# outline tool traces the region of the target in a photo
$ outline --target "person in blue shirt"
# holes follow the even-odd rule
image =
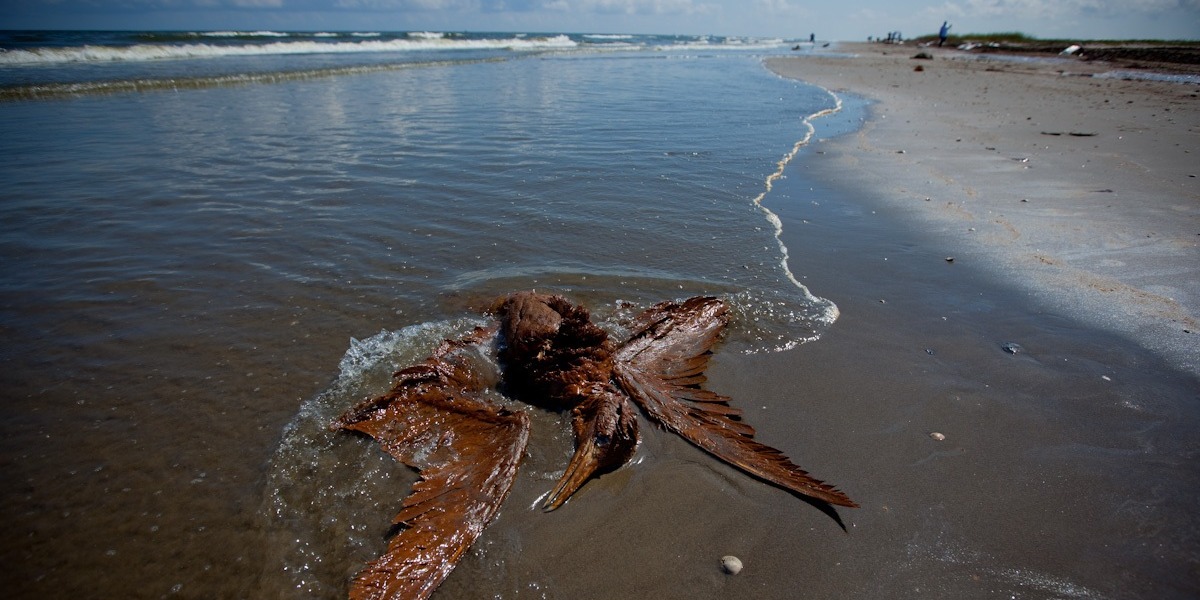
[[[943,46],[948,36],[948,33],[951,26],[947,21],[944,21],[940,28],[939,35],[939,47]]]

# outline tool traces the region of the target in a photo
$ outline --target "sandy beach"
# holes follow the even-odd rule
[[[1200,199],[1197,178],[1197,86],[1084,77],[1108,68],[1098,64],[983,61],[951,51],[934,51],[934,60],[914,60],[915,48],[850,44],[841,48],[854,56],[781,58],[768,61],[774,71],[843,93],[849,118],[866,120],[856,133],[819,140],[788,169],[825,182],[823,187],[782,180],[766,204],[781,217],[792,270],[808,287],[838,303],[842,317],[822,339],[778,355],[719,354],[711,374],[712,387],[752,401],[746,416],[768,443],[775,443],[813,473],[839,484],[863,508],[839,511],[847,531],[787,498],[754,504],[758,492],[742,491],[752,511],[772,522],[716,528],[715,537],[737,540],[749,576],[728,582],[722,593],[732,597],[901,598],[1193,598],[1200,593],[1200,524],[1194,505],[1200,488],[1195,431],[1199,424],[1196,321]]]
[[[1091,77],[1121,68],[1115,64],[1064,59],[1016,60],[944,49],[872,44],[847,44],[840,48],[854,57],[810,57],[770,60],[769,67],[782,75],[875,100],[873,116],[853,138],[823,145],[820,171],[834,173],[830,180],[854,183],[946,241],[958,260],[983,268],[1045,303],[1095,326],[1132,337],[1182,370],[1200,374],[1200,343],[1196,337],[1200,307],[1200,169],[1200,85]],[[933,55],[931,60],[913,59],[920,51]]]

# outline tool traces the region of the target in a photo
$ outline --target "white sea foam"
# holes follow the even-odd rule
[[[196,32],[191,35],[206,37],[229,38],[238,37],[289,37],[291,34],[281,32],[269,31],[209,31],[205,32]]]
[[[812,120],[838,113],[842,108],[842,99],[830,90],[824,89],[835,101],[834,107],[821,110],[805,117],[802,121],[806,131],[803,137],[794,144],[790,151],[777,162],[777,169],[765,179],[764,191],[753,199],[753,203],[764,215],[774,229],[774,235],[780,251],[782,269],[791,283],[801,290],[807,300],[815,306],[823,307],[822,314],[815,320],[819,323],[829,325],[836,321],[840,314],[838,307],[832,301],[814,296],[794,275],[788,266],[789,250],[782,240],[782,223],[777,214],[762,204],[763,200],[772,190],[775,182],[784,176],[786,168],[803,147],[809,144],[815,132],[815,128],[812,124]]]
[[[143,44],[128,46],[43,47],[30,50],[11,50],[0,54],[0,65],[39,64],[54,64],[84,62],[105,62],[211,58],[237,56],[393,52],[436,50],[484,50],[488,49],[522,51],[529,50],[574,48],[578,45],[565,34],[546,38],[468,39],[423,38],[392,40],[369,40],[349,42],[292,41],[261,44],[229,45],[197,43],[176,45],[158,44]]]
[[[417,362],[426,350],[441,340],[470,329],[471,327],[485,324],[480,318],[464,318],[451,321],[428,322],[407,326],[397,331],[385,330],[363,340],[351,337],[348,349],[339,363],[339,381],[344,382],[356,380],[385,360],[398,357],[408,362]]]

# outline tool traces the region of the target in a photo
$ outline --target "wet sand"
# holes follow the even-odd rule
[[[863,508],[838,511],[847,528],[785,494],[680,454],[651,460],[663,471],[699,471],[673,501],[690,507],[713,486],[728,488],[701,517],[714,567],[721,554],[737,554],[747,565],[741,576],[716,581],[721,597],[974,598],[1193,598],[1200,593],[1200,518],[1197,513],[1200,400],[1195,330],[1198,215],[1196,86],[1082,78],[1057,73],[1063,66],[979,62],[942,51],[934,61],[912,61],[916,49],[850,47],[857,58],[809,57],[771,61],[776,72],[872,99],[864,128],[851,135],[818,141],[788,169],[825,182],[823,187],[784,178],[765,203],[782,218],[792,272],[816,293],[836,301],[843,316],[820,340],[781,354],[744,356],[720,352],[710,373],[712,387],[736,397],[764,441],[777,445],[814,474],[839,485]],[[669,554],[702,550],[689,543],[664,549]],[[699,593],[698,576],[674,582]]]

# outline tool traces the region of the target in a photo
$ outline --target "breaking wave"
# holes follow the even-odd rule
[[[370,53],[445,50],[503,50],[522,51],[575,48],[578,44],[565,35],[546,37],[513,37],[501,39],[471,39],[447,38],[440,34],[416,33],[400,39],[341,41],[322,41],[318,39],[306,39],[261,43],[229,44],[207,43],[108,45],[93,45],[66,47],[41,47],[26,49],[11,49],[0,53],[0,65],[112,62],[215,58],[223,57],[340,53]],[[271,32],[216,32],[205,35],[221,38],[274,37]]]

